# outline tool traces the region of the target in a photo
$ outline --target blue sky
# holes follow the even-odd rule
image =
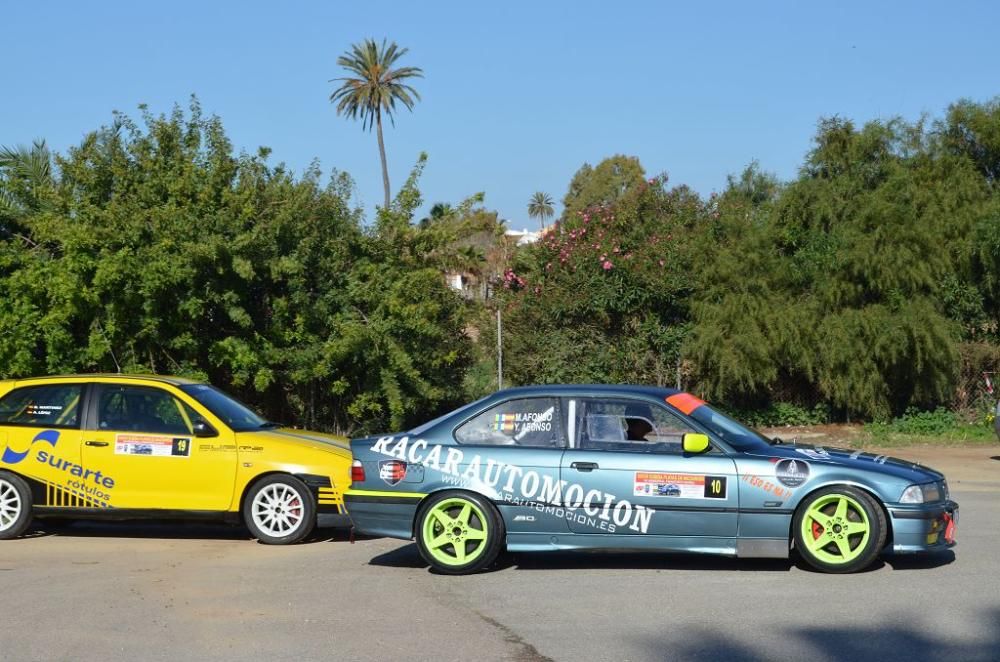
[[[707,195],[753,159],[783,178],[792,178],[810,146],[818,117],[836,114],[859,121],[895,116],[940,115],[949,103],[963,97],[982,101],[1000,94],[997,36],[1000,3],[988,2],[731,2],[292,2],[38,2],[7,2],[2,11],[7,58],[0,72],[0,144],[13,145],[41,137],[59,151],[79,142],[87,132],[109,122],[113,109],[135,114],[138,103],[162,113],[196,93],[206,111],[220,116],[237,149],[273,148],[272,158],[300,172],[313,160],[351,173],[368,214],[382,197],[376,140],[356,123],[337,117],[328,100],[337,56],[362,37],[387,37],[411,49],[404,62],[424,68],[427,77],[417,83],[424,99],[412,114],[403,111],[385,135],[394,192],[423,150],[430,156],[421,187],[427,202],[459,200],[478,191],[516,228],[530,226],[525,207],[532,192],[543,189],[559,201],[578,166],[619,152],[638,156],[649,174],[668,171],[672,183],[686,183]]]

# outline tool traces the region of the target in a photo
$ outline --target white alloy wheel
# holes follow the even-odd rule
[[[305,519],[305,506],[303,502],[303,496],[292,486],[279,482],[264,486],[254,497],[251,509],[251,514],[254,523],[263,533],[274,538],[282,538],[294,534],[302,525]]]
[[[0,477],[0,532],[6,531],[11,528],[19,521],[23,507],[23,503],[20,494],[13,484]]]

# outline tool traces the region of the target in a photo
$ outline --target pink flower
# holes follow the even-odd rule
[[[613,268],[613,264],[610,261],[606,260],[603,263],[602,267],[605,271],[609,271]]]
[[[658,262],[659,266],[663,267],[665,265],[664,260],[660,259]]]

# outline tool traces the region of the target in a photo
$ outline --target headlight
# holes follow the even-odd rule
[[[938,501],[942,498],[940,489],[937,483],[920,485],[911,485],[905,489],[900,499],[900,503],[925,503]]]

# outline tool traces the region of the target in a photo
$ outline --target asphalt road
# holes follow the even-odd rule
[[[0,543],[0,658],[4,660],[435,660],[728,660],[882,660],[905,659],[1000,660],[1000,480],[976,480],[953,492],[961,507],[959,545],[953,553],[927,558],[887,558],[871,571],[851,576],[820,575],[789,561],[758,561],[644,554],[568,553],[511,556],[494,572],[468,577],[441,577],[428,571],[412,543],[381,539],[349,541],[343,532],[289,548],[266,547],[249,540],[241,530],[221,526],[162,524],[84,524],[36,529],[30,537]]]

